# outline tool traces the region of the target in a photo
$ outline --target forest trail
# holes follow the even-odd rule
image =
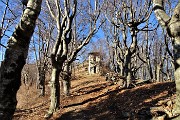
[[[97,75],[90,75],[86,74],[80,75],[78,74],[76,78],[72,80],[71,91],[71,96],[65,97],[62,93],[61,98],[61,107],[59,111],[54,114],[50,120],[128,120],[126,119],[135,120],[146,120],[151,117],[149,112],[149,108],[155,106],[158,101],[167,98],[171,96],[175,93],[175,84],[172,82],[157,83],[141,85],[134,88],[128,89],[120,89],[118,85],[114,85],[113,83],[105,81],[105,77]],[[29,87],[22,85],[18,93],[18,103],[16,112],[13,120],[42,120],[48,109],[50,101],[49,100],[49,86],[46,90],[46,97],[39,97],[35,88],[36,87]]]

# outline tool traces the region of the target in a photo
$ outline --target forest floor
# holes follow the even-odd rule
[[[86,74],[82,75],[77,75],[76,79],[72,80],[71,95],[67,97],[62,94],[61,97],[61,103],[60,110],[55,113],[49,120],[146,120],[151,119],[150,107],[156,106],[157,102],[161,100],[165,99],[174,95],[175,91],[175,84],[172,82],[156,83],[146,84],[129,89],[120,89],[119,86],[105,80],[104,76],[94,75],[89,75]],[[50,103],[49,96],[50,91],[48,85],[46,91],[46,95],[43,97],[39,97],[36,88],[33,86],[30,87],[22,85],[17,95],[18,101],[17,109],[14,116],[14,120],[43,120],[44,116],[47,112]]]

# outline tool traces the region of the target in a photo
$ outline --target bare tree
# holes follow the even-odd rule
[[[154,69],[155,73],[155,78],[156,82],[162,82],[163,77],[162,79],[162,73],[161,75],[162,71],[164,62],[165,61],[167,52],[164,48],[165,45],[162,43],[162,39],[161,41],[156,40],[154,43],[154,50],[153,48],[154,52],[154,65],[155,71]]]
[[[48,72],[48,71],[50,64],[49,56],[50,50],[50,43],[52,42],[51,39],[54,28],[53,23],[53,21],[51,20],[46,19],[47,22],[49,22],[45,24],[40,18],[37,23],[37,35],[38,37],[36,41],[34,36],[33,41],[33,49],[35,56],[37,72],[37,79],[36,86],[40,91],[40,96],[44,96],[45,94],[45,81],[46,75]],[[48,18],[47,16],[49,15],[45,14],[46,16],[46,18]],[[41,15],[42,17],[42,12]]]
[[[166,13],[163,6],[164,2],[163,0],[153,0],[154,10],[156,16],[158,20],[162,27],[166,29],[169,35],[173,40],[174,54],[174,58],[175,74],[176,92],[176,100],[175,105],[173,109],[173,116],[179,116],[174,119],[180,119],[180,86],[180,41],[180,31],[179,26],[180,28],[180,21],[179,23],[180,17],[180,0],[179,2],[175,8],[172,17],[169,17]]]
[[[62,72],[63,67],[63,63],[67,60],[68,50],[68,45],[71,41],[72,27],[73,20],[76,12],[77,1],[75,0],[72,1],[68,0],[64,0],[64,3],[61,4],[61,2],[57,0],[54,0],[54,2],[46,0],[49,11],[51,14],[51,15],[56,22],[57,32],[57,36],[55,44],[51,53],[52,71],[51,79],[50,83],[51,91],[51,98],[50,96],[51,102],[48,113],[44,116],[47,118],[51,116],[58,108],[59,110],[60,102],[60,89],[59,78],[60,72]],[[54,5],[56,9],[52,9],[53,6],[50,5]]]
[[[92,6],[90,2],[89,2],[87,7],[91,10],[88,11],[88,13],[84,14],[85,15],[81,17],[88,17],[89,14],[89,20],[86,22],[79,23],[79,22],[76,23],[76,16],[74,20],[74,29],[73,34],[72,41],[69,45],[68,56],[67,54],[67,59],[64,64],[64,68],[62,73],[61,76],[63,80],[63,86],[65,95],[69,95],[70,85],[71,72],[70,67],[72,64],[76,59],[78,54],[83,48],[84,47],[89,43],[91,39],[94,35],[99,29],[104,22],[104,20],[103,20],[98,23],[98,21],[100,14],[100,7],[98,8],[102,3],[98,3],[98,0],[95,0],[95,8],[92,10]],[[90,32],[82,35],[79,35],[83,33],[77,33],[80,32],[87,30],[85,29],[81,30],[83,29],[77,31],[78,27],[82,24],[87,24],[85,25],[90,27],[86,29]],[[83,9],[79,10],[77,14],[85,10]],[[79,6],[83,6],[84,2],[81,3],[83,4]],[[86,21],[85,19],[84,21]]]
[[[165,48],[167,52],[166,57],[166,72],[163,73],[166,75],[168,81],[169,80],[173,81],[174,80],[172,76],[173,76],[172,73],[174,72],[175,68],[173,63],[174,63],[173,51],[173,47],[172,42],[173,42],[169,36],[168,37],[167,32],[166,34],[164,30],[163,29],[164,36]]]
[[[122,75],[126,77],[127,84],[127,88],[130,85],[132,77],[132,71],[131,67],[132,67],[131,62],[132,58],[136,52],[137,50],[137,42],[138,44],[137,36],[140,31],[145,31],[147,27],[146,26],[142,27],[139,26],[141,25],[147,21],[151,15],[152,11],[151,4],[150,6],[151,1],[150,0],[142,1],[132,1],[134,0],[126,1],[118,1],[114,0],[113,2],[108,2],[108,7],[111,3],[112,5],[114,10],[112,10],[113,12],[111,20],[109,18],[109,20],[115,27],[114,38],[115,54],[119,66],[122,66],[121,70],[123,71],[122,74]],[[119,33],[117,32],[121,31],[122,33],[121,43],[120,41],[120,37],[118,37]],[[131,36],[131,39],[129,43],[128,36],[128,32]],[[140,8],[139,6],[140,4]]]
[[[103,31],[105,35],[107,45],[108,49],[108,54],[109,58],[106,64],[109,66],[106,66],[110,69],[109,70],[116,72],[120,72],[115,68],[118,68],[119,64],[116,63],[119,62],[115,60],[117,60],[117,56],[114,54],[116,54],[116,50],[115,50],[116,48],[114,43],[115,35],[117,32],[115,30],[115,26],[113,24],[109,24],[109,21],[106,21],[104,25],[102,27]],[[122,75],[121,72],[120,74]]]
[[[10,0],[5,0],[7,1],[1,1],[1,4],[5,6],[4,10],[2,14],[0,29],[0,46],[3,47],[2,50],[6,48],[6,44],[5,46],[3,42],[7,42],[6,41],[2,41],[3,37],[5,39],[9,38],[9,35],[6,33],[8,32],[14,27],[15,23],[15,21],[18,17],[17,13],[14,12],[13,8],[10,7]]]
[[[5,58],[3,62],[1,63],[0,76],[0,119],[4,120],[8,120],[12,119],[14,112],[15,111],[17,102],[16,97],[17,90],[18,90],[21,84],[21,71],[26,61],[29,45],[31,38],[32,35],[34,31],[36,20],[40,12],[41,8],[41,4],[42,0],[29,0],[27,6],[27,7],[24,11],[20,21],[18,25],[16,26],[15,30],[9,40],[7,48],[5,54]]]
[[[148,32],[148,29],[149,25],[148,27],[149,21],[148,23],[149,19],[146,23],[147,27],[147,30],[141,33],[144,33],[140,36],[144,37],[140,39],[142,39],[142,46],[138,46],[137,57],[138,55],[139,60],[143,62],[142,65],[143,63],[142,67],[143,71],[142,69],[143,73],[142,71],[143,75],[142,73],[143,77],[143,79],[146,79],[148,76],[148,79],[151,79],[151,81],[154,79],[152,66],[153,66],[152,64],[152,60],[151,51],[153,44],[152,46],[153,42],[152,41],[154,36],[154,32],[155,34],[157,30],[152,31],[152,32],[151,34],[149,30]],[[145,68],[145,72],[144,70]]]

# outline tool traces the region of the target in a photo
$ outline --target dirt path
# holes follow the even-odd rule
[[[51,120],[125,120],[129,119],[136,120],[134,119],[141,120],[146,120],[152,116],[149,113],[149,107],[154,107],[158,100],[164,99],[168,97],[173,95],[175,90],[175,86],[172,82],[148,84],[134,88],[130,89],[126,89],[122,90],[118,86],[113,84],[106,81],[104,77],[96,75],[91,76],[89,75],[79,76],[77,80],[72,80],[71,96],[67,97],[61,95],[61,108],[58,112],[54,114]],[[14,120],[43,120],[43,117],[48,109],[49,101],[49,97],[48,93],[45,97],[38,97],[35,92],[33,88],[29,88],[28,91],[23,90],[23,86],[18,93],[19,103],[17,109],[17,111],[15,115]]]

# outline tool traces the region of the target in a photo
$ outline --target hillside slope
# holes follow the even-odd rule
[[[96,75],[89,75],[83,74],[85,75],[77,75],[76,79],[72,80],[71,96],[65,97],[62,93],[61,98],[61,109],[50,118],[50,120],[103,120],[128,120],[126,119],[135,120],[147,120],[151,118],[151,116],[149,113],[149,108],[154,106],[158,101],[169,97],[173,95],[175,91],[175,84],[171,82],[159,83],[148,84],[129,89],[120,89],[118,86],[106,81],[104,77]],[[49,106],[49,88],[47,88],[46,97],[38,97],[37,92],[33,87],[29,87],[21,86],[21,87],[18,93],[18,103],[17,110],[14,116],[14,120],[42,120]]]

